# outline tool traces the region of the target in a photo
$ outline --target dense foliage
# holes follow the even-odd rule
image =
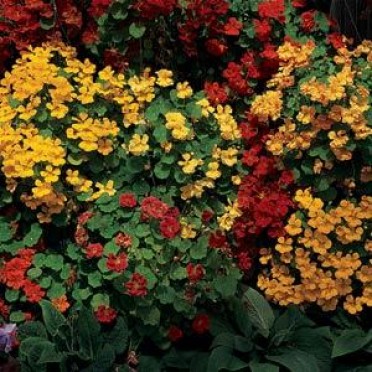
[[[372,303],[372,201],[371,40],[357,45],[333,30],[334,21],[307,0],[37,0],[14,1],[0,0],[0,279],[0,369],[20,366],[20,371],[223,371],[366,371],[371,369],[372,338],[369,314]]]

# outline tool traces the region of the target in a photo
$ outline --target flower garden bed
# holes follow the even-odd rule
[[[372,42],[365,40],[359,46],[333,30],[334,22],[307,0],[189,0],[158,0],[26,1],[22,3],[0,1],[1,80],[0,95],[0,370],[41,371],[246,371],[259,372],[370,371],[372,342],[370,311],[372,306],[372,112],[371,108]]]

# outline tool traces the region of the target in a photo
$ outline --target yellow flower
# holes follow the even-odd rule
[[[193,91],[188,82],[184,81],[186,82],[180,83],[179,82],[176,86],[176,94],[178,98],[183,99],[189,98],[192,96],[193,92]]]
[[[241,177],[239,175],[235,175],[231,177],[231,180],[234,185],[240,185],[242,181]]]
[[[134,155],[137,156],[145,154],[150,148],[148,142],[150,137],[146,134],[142,135],[142,136],[138,134],[134,134],[129,143],[128,147],[128,151]]]
[[[295,214],[292,214],[289,219],[287,225],[285,226],[285,230],[289,235],[294,236],[299,235],[302,231],[302,221],[298,218],[297,218]]]
[[[210,114],[214,112],[215,111],[214,107],[210,105],[209,101],[205,98],[202,99],[196,102],[197,105],[201,106],[202,110],[202,116],[206,117],[207,119],[210,115]]]
[[[266,121],[269,119],[276,120],[280,117],[283,104],[282,97],[282,93],[279,91],[275,91],[269,90],[261,95],[257,96],[252,103],[251,108],[251,112],[255,115],[262,121]]]
[[[61,170],[58,168],[53,168],[53,167],[49,165],[47,166],[46,166],[45,170],[40,172],[40,175],[45,179],[43,180],[47,183],[53,183],[57,182],[61,173]]]
[[[184,239],[192,239],[196,237],[196,231],[194,230],[195,226],[191,224],[188,224],[185,219],[181,219],[181,238]]]
[[[222,150],[220,154],[221,162],[226,165],[230,167],[231,167],[237,163],[238,161],[237,157],[238,153],[238,151],[235,147],[231,147],[226,150]]]
[[[191,174],[195,173],[197,167],[203,164],[203,161],[200,159],[192,158],[193,153],[184,153],[186,154],[182,154],[183,161],[178,161],[178,166],[179,164],[182,168],[183,173],[187,174]]]
[[[292,251],[293,249],[293,245],[292,247],[293,242],[294,241],[290,238],[285,239],[284,237],[280,237],[278,238],[278,242],[275,246],[275,250],[282,254],[284,254]]]
[[[212,179],[214,180],[220,177],[221,177],[222,174],[220,170],[219,169],[219,163],[217,162],[210,162],[208,165],[208,171],[205,173],[207,177]]]
[[[157,77],[156,84],[162,87],[167,87],[173,85],[173,83],[174,83],[172,78],[173,76],[173,72],[169,70],[163,69],[160,70],[156,72]]]

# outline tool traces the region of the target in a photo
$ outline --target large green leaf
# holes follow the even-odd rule
[[[317,362],[316,358],[314,356],[302,351],[302,350],[291,348],[282,348],[279,354],[275,355],[266,355],[266,359],[272,361],[285,367],[291,372],[320,372]]]
[[[366,334],[362,330],[358,329],[351,329],[345,330],[342,333],[335,341],[332,352],[332,358],[334,358],[353,353],[358,351],[362,349],[369,344],[372,340],[372,333]]]
[[[270,330],[274,323],[275,317],[273,312],[269,304],[262,295],[252,288],[248,288],[243,297],[243,303],[246,310],[252,323],[257,329],[260,334],[265,337],[269,337]]]
[[[79,317],[77,323],[77,334],[79,342],[80,350],[81,354],[91,360],[93,360],[95,354],[99,346],[102,342],[102,338],[100,335],[100,327],[97,321],[93,315],[92,311],[88,310],[88,309],[84,307],[80,310]]]
[[[216,348],[211,352],[210,357],[208,363],[207,372],[217,372],[225,369],[229,371],[242,371],[247,369],[248,364],[237,357],[233,355],[231,348],[222,346]]]
[[[44,300],[43,299],[40,303],[42,311],[44,324],[49,334],[53,335],[51,336],[56,336],[60,327],[66,324],[67,324],[67,322],[63,315],[51,304],[51,302]]]
[[[249,364],[249,365],[251,372],[279,372],[279,367],[276,365],[268,363],[261,363],[257,361],[251,361]]]
[[[111,331],[103,335],[103,341],[111,346],[114,350],[116,354],[121,354],[126,350],[128,342],[128,336],[129,336],[127,323],[122,317],[118,317],[115,325]]]

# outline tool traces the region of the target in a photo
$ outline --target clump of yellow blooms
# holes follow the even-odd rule
[[[287,42],[278,49],[280,64],[279,72],[268,82],[268,86],[271,90],[256,98],[252,105],[252,113],[266,120],[270,119],[277,120],[281,114],[284,122],[274,134],[270,135],[267,142],[267,149],[275,155],[284,156],[292,153],[301,158],[303,151],[317,145],[324,144],[328,147],[337,161],[348,161],[353,159],[353,152],[359,141],[363,141],[372,135],[372,128],[368,122],[368,116],[371,109],[367,77],[362,80],[364,72],[369,70],[368,63],[364,63],[372,53],[372,42],[366,41],[353,51],[349,51],[345,48],[341,48],[334,60],[334,72],[327,77],[321,79],[312,75],[311,68],[299,71],[306,71],[307,75],[302,72],[302,79],[298,81],[298,90],[294,89],[297,78],[296,74],[297,70],[312,63],[311,54],[316,46],[310,41],[300,46],[292,42]],[[304,103],[295,115],[290,111],[286,111],[290,105],[290,100]],[[322,169],[318,160],[314,170],[319,175]],[[276,109],[279,105],[281,97],[283,104],[282,110]],[[292,84],[287,84],[290,78]]]
[[[258,285],[265,293],[269,299],[284,306],[291,304],[304,304],[315,303],[325,311],[334,310],[340,303],[351,314],[359,313],[366,307],[372,307],[372,265],[371,242],[366,239],[371,233],[372,211],[372,196],[363,196],[359,203],[343,200],[335,207],[327,208],[321,199],[313,197],[309,189],[297,191],[294,199],[300,209],[291,215],[285,228],[286,235],[279,237],[275,246],[272,250],[262,248],[260,261],[263,265],[268,266],[258,278]]]
[[[182,113],[178,112],[170,112],[165,114],[166,122],[165,127],[172,132],[171,133],[171,134],[174,139],[182,141],[187,140],[190,136],[191,131],[189,127],[187,126],[186,122],[186,118]]]
[[[153,73],[147,68],[139,75],[127,76],[116,72],[109,66],[99,71],[88,59],[81,61],[77,58],[76,50],[61,43],[47,43],[22,53],[10,72],[6,72],[0,83],[0,165],[7,189],[28,207],[36,212],[40,222],[52,222],[53,215],[74,210],[76,206],[76,195],[83,193],[82,200],[93,201],[105,194],[113,197],[120,177],[117,173],[130,157],[147,157],[144,171],[153,172],[153,159],[167,155],[177,163],[185,178],[179,182],[178,189],[183,200],[202,197],[205,191],[216,187],[215,181],[222,176],[224,171],[235,166],[238,161],[239,149],[234,142],[242,138],[230,106],[212,107],[207,99],[200,93],[195,95],[188,82],[174,83],[172,71],[162,69]],[[200,149],[201,143],[197,137],[199,130],[204,139],[207,133],[215,136],[218,147],[218,156],[211,150]],[[194,231],[192,225],[185,223],[182,228],[182,238],[192,238]],[[156,98],[167,103],[160,109],[157,118],[152,113],[158,108]],[[190,106],[193,114],[189,113]]]
[[[251,108],[251,112],[255,115],[262,121],[266,121],[270,119],[275,120],[279,119],[282,109],[283,104],[282,97],[282,93],[279,91],[269,90],[261,95],[257,96],[252,103]]]
[[[185,153],[181,155],[183,160],[178,161],[178,166],[179,164],[182,168],[183,173],[188,174],[194,174],[198,166],[200,166],[204,163],[202,159],[193,158],[194,153]]]
[[[230,231],[232,228],[236,219],[242,215],[242,211],[239,208],[238,202],[237,200],[232,203],[226,206],[225,207],[225,212],[222,216],[217,218],[217,221],[220,228],[224,231]]]

